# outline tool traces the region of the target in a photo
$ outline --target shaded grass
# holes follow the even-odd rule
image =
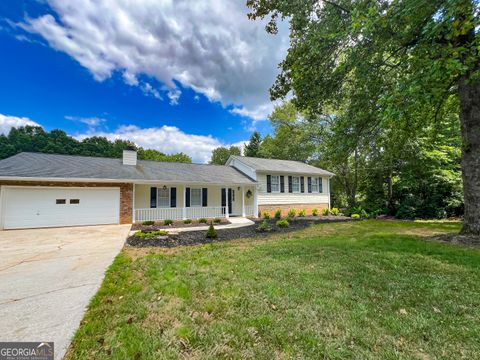
[[[203,359],[225,358],[230,359],[345,359],[393,359],[480,358],[480,251],[475,248],[423,241],[420,237],[459,231],[459,223],[424,223],[385,221],[363,221],[359,222],[317,225],[301,231],[252,240],[245,240],[166,250],[123,249],[109,269],[102,287],[94,298],[67,355],[67,359],[101,358],[176,359],[180,358]]]

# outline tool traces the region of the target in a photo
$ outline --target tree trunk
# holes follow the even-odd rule
[[[464,194],[465,211],[464,216],[464,223],[462,233],[467,234],[480,235],[480,80],[472,81],[465,76],[460,79],[458,88],[460,103],[460,119],[463,142],[462,163],[462,171]]]

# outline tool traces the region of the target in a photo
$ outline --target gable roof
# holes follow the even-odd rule
[[[246,157],[242,156],[233,155],[229,157],[239,161],[256,171],[269,172],[295,173],[302,174],[314,174],[328,176],[334,176],[334,174],[330,172],[304,163],[299,161],[286,160],[270,159],[250,157]],[[230,158],[227,162],[227,165],[230,161]]]
[[[111,180],[117,182],[133,182],[137,181],[144,182],[150,181],[155,182],[173,182],[196,184],[225,184],[246,185],[253,184],[254,181],[233,167],[220,165],[192,164],[138,160],[136,166],[123,165],[123,159],[66,155],[23,152],[0,161],[0,178],[27,178],[32,180],[36,178],[49,179],[60,179]]]

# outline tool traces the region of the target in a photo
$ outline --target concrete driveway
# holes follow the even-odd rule
[[[103,279],[105,270],[111,263],[122,247],[130,229],[130,225],[106,225],[100,226],[23,230],[0,231],[0,341],[54,341],[56,359],[62,358],[91,298],[97,291]]]

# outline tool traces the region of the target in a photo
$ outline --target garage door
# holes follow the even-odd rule
[[[105,224],[119,224],[119,188],[64,188],[42,187],[13,187],[4,189],[3,210],[3,225],[5,229],[49,227]]]

